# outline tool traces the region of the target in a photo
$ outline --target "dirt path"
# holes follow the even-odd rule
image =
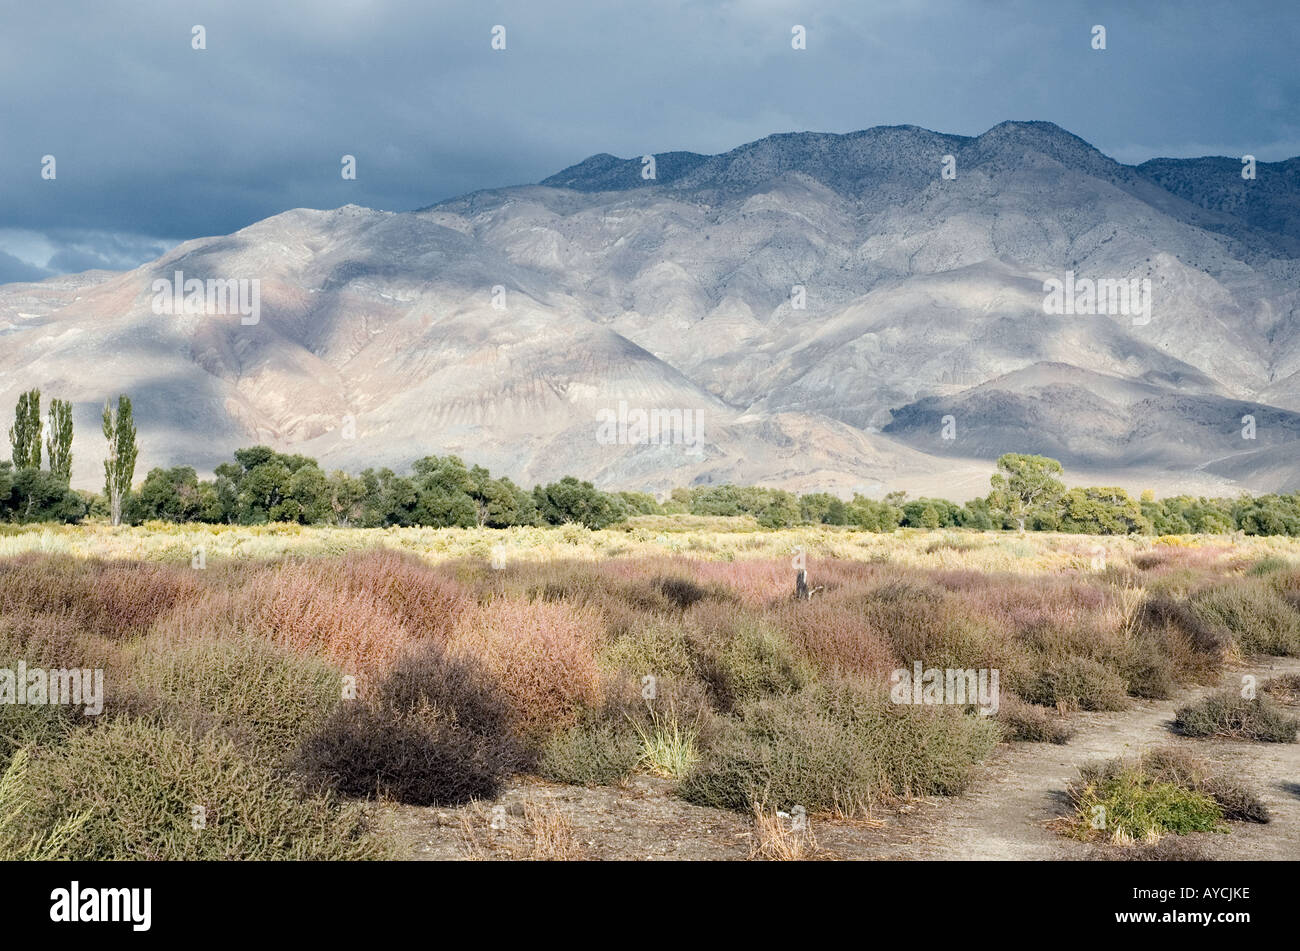
[[[869,822],[816,821],[814,829],[824,857],[846,859],[1035,860],[1097,857],[1088,846],[1062,838],[1046,825],[1066,811],[1065,789],[1083,763],[1137,753],[1164,743],[1185,747],[1253,786],[1273,814],[1270,824],[1233,823],[1231,833],[1197,836],[1205,853],[1214,858],[1300,859],[1300,745],[1188,739],[1170,732],[1175,709],[1212,688],[1197,688],[1165,701],[1136,701],[1124,712],[1073,715],[1078,732],[1067,744],[1021,743],[999,746],[964,796],[924,798]],[[543,858],[564,839],[564,857],[611,859],[745,859],[753,842],[751,824],[744,815],[692,806],[674,797],[670,782],[638,776],[621,786],[587,789],[527,780],[511,786],[496,803],[452,809],[385,806],[381,820],[394,835],[402,859]],[[1264,679],[1300,670],[1300,659],[1270,658],[1263,662],[1224,673],[1223,686],[1236,686],[1247,672]]]
[[[1045,824],[1065,811],[1064,789],[1087,761],[1135,754],[1163,743],[1187,748],[1253,786],[1272,812],[1274,821],[1266,825],[1234,823],[1230,835],[1203,836],[1205,851],[1217,858],[1300,859],[1300,745],[1185,738],[1170,732],[1175,709],[1212,688],[1199,688],[1165,701],[1134,701],[1131,709],[1115,713],[1078,714],[1071,718],[1079,732],[1065,745],[1019,743],[1001,747],[967,794],[950,800],[928,799],[919,804],[914,817],[899,830],[896,842],[884,843],[881,857],[940,859],[1054,859],[1084,857],[1083,847],[1052,833]],[[1300,659],[1270,658],[1266,664],[1256,664],[1224,673],[1223,686],[1239,685],[1242,674],[1255,674],[1261,683],[1269,677],[1300,670]]]

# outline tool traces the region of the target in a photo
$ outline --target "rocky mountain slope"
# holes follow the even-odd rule
[[[645,488],[728,480],[878,494],[894,487],[964,498],[982,491],[993,460],[1002,451],[1045,451],[1064,460],[1078,481],[1119,481],[1133,489],[1218,492],[1300,488],[1300,159],[1258,165],[1256,181],[1242,181],[1238,159],[1161,160],[1125,167],[1052,124],[1007,122],[973,138],[894,126],[846,134],[778,134],[718,156],[661,153],[649,180],[642,159],[596,155],[535,185],[479,192],[406,214],[346,208],[287,211],[230,235],[189,241],[139,269],[0,286],[0,406],[30,386],[76,401],[76,482],[99,482],[98,412],[106,395],[128,392],[136,403],[142,446],[140,467],[186,462],[205,470],[254,440],[318,456],[329,467],[402,466],[429,452],[456,452],[527,483],[573,472],[610,487]],[[233,314],[155,314],[151,284],[179,271],[188,279],[258,279],[261,315],[254,325]],[[1149,321],[1113,313],[1045,314],[1044,280],[1079,278],[1150,281]],[[608,439],[597,420],[622,408],[700,422],[682,437],[637,444],[635,428]],[[1246,415],[1255,418],[1254,440],[1241,438]]]

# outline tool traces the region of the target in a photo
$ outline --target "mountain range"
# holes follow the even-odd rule
[[[529,485],[573,473],[605,487],[663,491],[673,486],[728,481],[872,495],[898,489],[962,500],[985,492],[995,457],[1009,451],[1046,453],[1062,460],[1072,481],[1215,495],[1300,488],[1300,158],[1258,164],[1248,180],[1240,158],[1160,159],[1124,166],[1051,122],[1005,122],[974,138],[897,125],[846,134],[780,133],[715,156],[678,151],[624,159],[597,154],[536,184],[476,192],[411,212],[292,209],[225,236],[192,239],[131,272],[96,271],[0,287],[0,406],[32,386],[75,403],[74,485],[101,483],[99,413],[107,395],[130,394],[141,438],[137,480],[152,465],[190,464],[206,472],[240,446],[261,443],[318,457],[327,468],[406,467],[415,457],[451,452]],[[257,280],[260,310],[255,323],[237,313],[158,313],[156,280]],[[1149,314],[1048,312],[1044,282],[1070,280],[1149,282]],[[703,425],[685,442],[600,438],[598,419],[620,409],[693,414]]]

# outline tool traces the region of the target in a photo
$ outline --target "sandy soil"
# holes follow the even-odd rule
[[[1073,715],[1078,732],[1066,745],[1018,743],[1002,746],[984,765],[969,791],[960,797],[920,799],[862,822],[812,820],[821,859],[1082,859],[1102,857],[1095,849],[1055,834],[1047,824],[1066,810],[1065,789],[1084,762],[1134,754],[1163,743],[1186,747],[1254,786],[1273,814],[1269,824],[1232,823],[1230,834],[1208,834],[1195,837],[1207,855],[1221,859],[1300,859],[1300,745],[1187,739],[1170,732],[1175,708],[1210,689],[1198,687],[1165,701],[1136,701],[1122,712]],[[748,858],[755,837],[746,816],[693,806],[674,798],[669,781],[637,776],[622,786],[587,789],[528,780],[512,785],[495,803],[448,809],[388,805],[381,809],[381,819],[398,843],[398,857],[410,859],[521,858],[555,857],[635,860]],[[1300,670],[1300,659],[1269,658],[1224,674],[1223,685],[1236,685],[1247,672],[1261,679]]]

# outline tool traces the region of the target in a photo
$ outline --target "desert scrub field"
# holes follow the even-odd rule
[[[1075,711],[1113,711],[1196,684],[1217,684],[1227,667],[1258,653],[1300,656],[1300,545],[1292,539],[1127,538],[909,531],[874,536],[826,528],[765,533],[744,520],[650,518],[618,529],[386,530],[170,526],[30,528],[0,536],[0,668],[102,668],[104,712],[92,718],[59,706],[0,704],[0,852],[17,857],[122,858],[369,858],[392,853],[373,817],[375,804],[481,808],[517,778],[615,788],[640,775],[668,782],[679,801],[752,819],[799,808],[814,816],[859,820],[913,799],[960,794],[1001,742],[1068,742]],[[1112,804],[1136,799],[1134,826],[1169,812],[1171,831],[1221,827],[1212,793],[1149,780],[1148,772],[1125,767],[1091,783],[1092,795]],[[986,717],[971,704],[908,705],[891,700],[891,671],[923,667],[999,671],[1002,710]],[[810,601],[791,598],[796,553],[819,591]]]

